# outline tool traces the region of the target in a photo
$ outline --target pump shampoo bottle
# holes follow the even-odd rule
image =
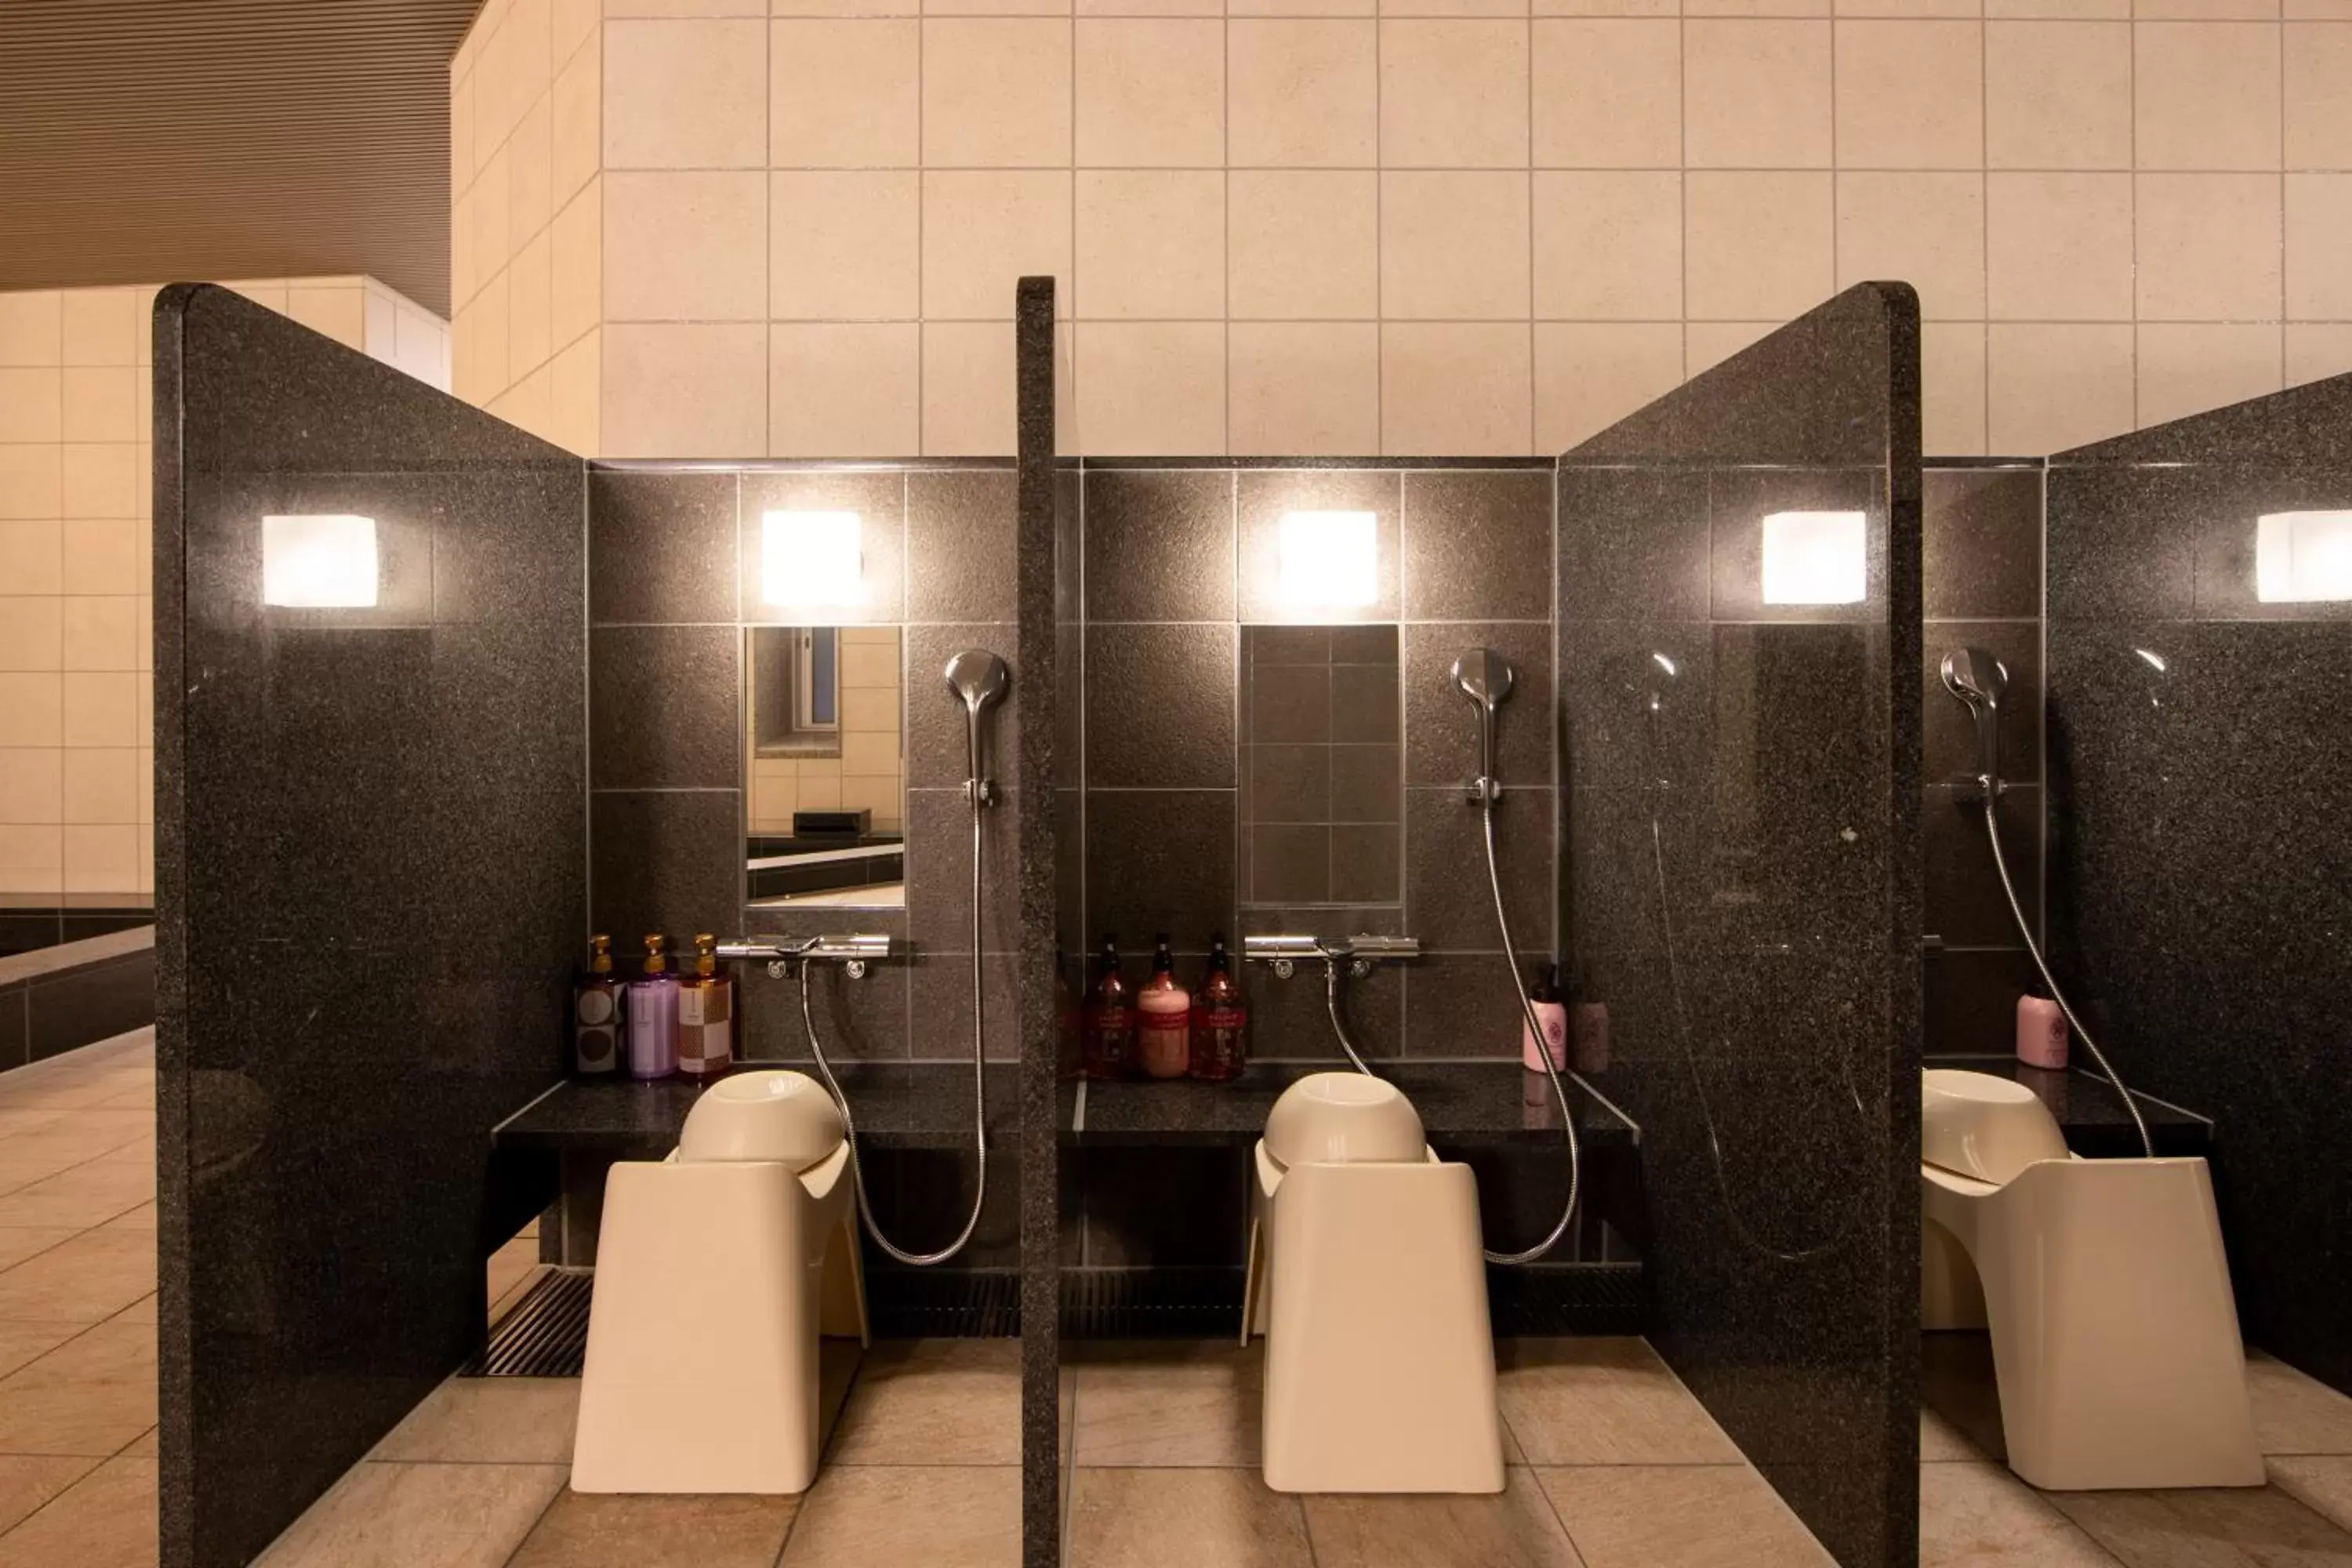
[[[670,1078],[677,1068],[678,986],[676,977],[668,972],[665,935],[655,932],[645,937],[646,953],[642,978],[628,988],[628,1053],[630,1076],[642,1081]]]

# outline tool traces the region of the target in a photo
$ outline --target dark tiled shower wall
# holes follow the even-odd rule
[[[2054,961],[2128,1085],[2214,1118],[2213,1173],[2243,1328],[2249,1342],[2352,1392],[2352,1270],[2342,1232],[2352,1205],[2352,1102],[2344,1092],[2352,1027],[2352,603],[2263,603],[2254,595],[2253,537],[2263,513],[2352,508],[2352,377],[2337,377],[2052,458],[2048,482],[2050,753],[2056,809],[2049,896]]]
[[[1015,667],[1013,693],[992,715],[993,771],[1006,799],[987,821],[984,926],[991,1058],[1016,1055],[1013,955],[1017,950],[1016,739],[1024,694],[1014,622],[1015,474],[1011,463],[596,465],[588,479],[592,925],[612,934],[625,968],[653,930],[684,944],[697,931],[728,934],[755,927],[811,930],[826,917],[745,913],[741,646],[745,627],[795,618],[760,602],[761,513],[773,508],[853,510],[859,514],[866,583],[862,605],[823,613],[833,622],[902,627],[902,752],[907,784],[907,910],[836,917],[912,942],[912,955],[853,981],[830,969],[818,975],[815,1014],[827,1050],[849,1058],[954,1058],[970,1050],[970,819],[961,787],[966,771],[964,722],[940,681],[949,657],[964,647],[990,647]],[[796,985],[744,968],[745,1054],[772,1060],[808,1055]]]
[[[1349,984],[1349,1018],[1368,1055],[1475,1058],[1516,1057],[1518,1026],[1486,881],[1477,816],[1462,787],[1478,771],[1476,721],[1446,674],[1454,658],[1474,644],[1497,647],[1517,666],[1518,688],[1504,710],[1501,770],[1509,790],[1499,821],[1502,871],[1522,969],[1554,952],[1557,843],[1550,588],[1552,478],[1549,467],[1520,463],[1271,465],[1105,462],[1065,471],[1080,492],[1078,552],[1079,658],[1066,627],[1063,727],[1079,767],[1062,762],[1065,952],[1090,952],[1108,931],[1133,958],[1162,931],[1193,961],[1214,931],[1408,932],[1421,939],[1426,957]],[[1293,626],[1276,598],[1276,533],[1284,512],[1300,509],[1368,510],[1377,518],[1378,601],[1345,625]],[[1318,982],[1244,973],[1253,1011],[1253,1050],[1261,1057],[1337,1058]],[[1307,697],[1353,683],[1377,698],[1328,708],[1318,697],[1285,720],[1243,710],[1244,638],[1260,665],[1278,664]],[[1244,794],[1255,787],[1331,791],[1335,826],[1247,830]],[[1311,776],[1252,775],[1253,742],[1272,740]],[[1388,653],[1376,628],[1395,627]]]

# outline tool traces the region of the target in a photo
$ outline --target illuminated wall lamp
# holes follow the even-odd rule
[[[1299,510],[1284,513],[1278,525],[1278,601],[1286,607],[1302,610],[1360,609],[1374,605],[1378,600],[1377,520],[1370,511]]]
[[[1861,603],[1866,596],[1866,519],[1862,511],[1785,511],[1767,515],[1762,521],[1761,598],[1766,605],[1816,605]]]
[[[2333,602],[2352,599],[2352,510],[2294,510],[2259,516],[2256,541],[2256,597],[2263,603]]]
[[[807,607],[855,605],[864,601],[860,515],[855,511],[781,510],[762,512],[761,581],[762,603],[772,606]]]
[[[268,605],[300,608],[360,608],[375,606],[379,601],[379,571],[374,519],[351,514],[265,515],[262,520],[263,600]]]

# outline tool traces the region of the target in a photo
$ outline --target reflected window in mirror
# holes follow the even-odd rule
[[[1254,907],[1395,904],[1402,900],[1402,757],[1398,628],[1392,623],[1353,626],[1244,626],[1240,637],[1241,731],[1242,902]]]
[[[745,627],[746,895],[754,909],[815,907],[904,908],[905,794],[901,638],[896,626],[756,626]]]

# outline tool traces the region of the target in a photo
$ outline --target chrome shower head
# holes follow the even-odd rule
[[[965,788],[975,807],[994,804],[993,784],[984,767],[981,719],[983,710],[1004,699],[1012,680],[1007,664],[994,652],[976,648],[961,651],[950,658],[945,668],[945,681],[950,692],[965,705],[967,719],[969,773]]]
[[[1941,663],[1941,678],[1947,689],[1971,710],[1978,741],[1979,763],[1978,781],[1990,796],[1999,791],[1999,717],[2009,678],[2006,668],[1991,653],[1979,647],[1967,647],[1948,653]]]
[[[1469,785],[1469,799],[1482,806],[1490,805],[1501,792],[1496,765],[1496,733],[1499,706],[1513,691],[1515,669],[1501,654],[1481,646],[1465,651],[1454,663],[1450,673],[1455,685],[1479,710],[1481,729],[1481,773]]]

